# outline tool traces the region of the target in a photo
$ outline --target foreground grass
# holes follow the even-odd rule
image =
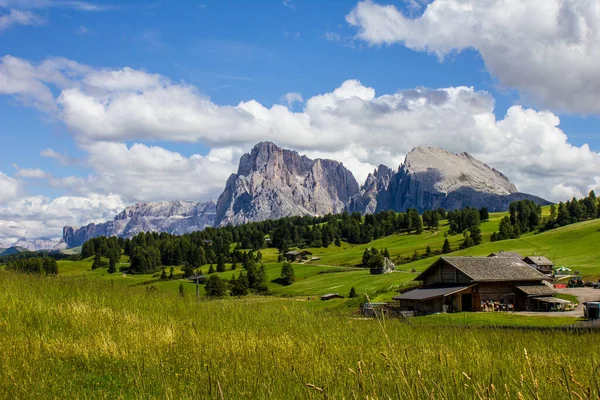
[[[383,321],[350,318],[345,314],[307,306],[310,302],[279,298],[252,297],[244,299],[195,302],[190,295],[182,299],[174,292],[117,285],[111,282],[74,277],[38,278],[0,271],[0,332],[3,344],[0,348],[0,392],[4,398],[19,399],[42,398],[259,398],[282,399],[309,398],[535,398],[596,397],[600,395],[595,377],[600,357],[600,345],[595,334],[560,331],[521,331],[468,328],[459,326],[407,324],[397,320]]]

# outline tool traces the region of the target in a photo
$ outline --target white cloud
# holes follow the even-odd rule
[[[0,204],[6,202],[15,198],[20,194],[21,190],[19,182],[12,178],[0,172]]]
[[[600,114],[600,79],[597,72],[600,68],[600,1],[590,0],[434,0],[416,19],[405,15],[392,5],[385,6],[369,1],[361,1],[346,18],[348,23],[358,28],[358,38],[374,45],[400,43],[411,49],[435,54],[441,59],[450,54],[472,48],[480,53],[489,72],[507,87],[519,90],[522,95],[535,103],[554,110],[582,114]]]
[[[43,19],[39,16],[28,11],[23,11],[14,9],[10,9],[7,14],[0,15],[0,31],[7,29],[14,25],[28,25],[33,26],[43,24]]]
[[[127,202],[142,201],[216,199],[225,186],[225,182],[231,173],[235,172],[238,159],[232,161],[234,149],[213,149],[207,157],[196,155],[189,157],[155,146],[150,147],[142,144],[135,144],[129,147],[121,143],[95,142],[84,145],[89,154],[87,162],[95,171],[89,179],[86,186],[105,192],[119,193]]]
[[[435,145],[456,152],[467,151],[505,173],[521,190],[559,201],[566,186],[574,193],[585,193],[599,181],[600,157],[586,146],[571,146],[556,114],[513,106],[504,118],[498,120],[494,113],[494,99],[487,93],[467,87],[405,89],[392,94],[377,95],[373,89],[355,80],[347,80],[331,92],[307,98],[301,111],[295,112],[282,105],[267,107],[253,100],[233,105],[217,105],[191,85],[171,82],[167,77],[128,68],[113,70],[93,68],[62,59],[53,59],[36,66],[22,60],[4,57],[3,62],[22,65],[25,72],[18,78],[25,83],[22,90],[33,98],[51,93],[49,87],[59,88],[60,97],[31,102],[35,104],[54,102],[55,116],[63,121],[76,137],[80,146],[87,154],[85,162],[94,172],[86,179],[74,177],[56,179],[51,182],[53,186],[94,192],[117,193],[127,201],[176,199],[200,200],[217,197],[227,177],[235,169],[241,149],[246,151],[257,142],[265,140],[312,155],[336,157],[350,167],[360,181],[381,162],[395,169],[407,152],[417,145]],[[135,144],[129,147],[121,142],[149,141],[200,142],[213,150],[206,156],[196,155],[187,157],[160,147]],[[42,154],[60,160],[60,155],[49,149]],[[0,68],[0,92],[4,86]],[[18,88],[9,93],[22,95]]]
[[[51,174],[48,173],[40,169],[36,169],[20,168],[18,166],[14,165],[14,166],[17,170],[16,176],[23,178],[36,179],[43,179],[51,177]]]
[[[57,160],[60,164],[65,165],[72,165],[77,163],[77,160],[63,153],[58,152],[53,149],[49,148],[48,148],[41,151],[40,154],[42,157],[46,157],[51,158]]]
[[[301,94],[297,92],[290,92],[281,97],[281,101],[286,104],[288,108],[291,108],[295,102],[303,103],[304,101]]]
[[[92,193],[85,197],[64,196],[53,199],[42,196],[36,196],[24,197],[0,204],[0,242],[8,243],[22,237],[31,238],[47,237],[52,238],[61,237],[63,227],[67,225],[79,226],[93,222],[103,222],[111,219],[126,206],[117,195],[101,195]]]

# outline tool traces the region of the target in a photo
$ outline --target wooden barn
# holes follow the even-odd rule
[[[529,256],[525,257],[523,261],[540,272],[546,275],[553,275],[554,263],[547,258],[542,256]]]
[[[401,309],[411,310],[423,313],[472,311],[482,311],[491,307],[502,307],[502,309],[519,311],[524,310],[538,310],[540,302],[536,300],[553,296],[556,292],[544,282],[549,278],[516,257],[441,257],[414,279],[423,283],[422,287],[395,296],[394,300],[398,301]]]
[[[313,254],[309,251],[305,250],[296,250],[292,251],[288,251],[285,255],[286,259],[291,262],[296,261],[300,262],[300,261],[308,259]]]

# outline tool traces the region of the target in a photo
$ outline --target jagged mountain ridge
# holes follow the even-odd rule
[[[59,243],[58,239],[43,238],[31,239],[21,238],[10,245],[9,248],[19,249],[22,251],[35,251],[42,250],[51,249]]]
[[[114,220],[98,224],[92,223],[78,229],[68,226],[63,228],[63,237],[62,242],[69,248],[79,246],[89,239],[100,236],[114,236],[130,238],[141,232],[165,232],[178,235],[200,230],[214,225],[216,201],[201,202],[179,201],[172,202],[154,202],[140,203],[127,207],[120,213],[115,216]]]
[[[358,193],[359,186],[352,173],[339,162],[331,160],[319,159],[312,160],[293,151],[281,148],[270,142],[262,142],[253,147],[252,152],[242,155],[237,173],[231,175],[226,184],[225,190],[218,199],[215,226],[233,225],[297,215],[324,215],[330,213],[340,213],[345,210],[351,197]]]
[[[512,201],[528,199],[542,205],[551,204],[543,199],[533,195],[518,192],[516,186],[502,173],[466,153],[455,154],[436,147],[417,147],[407,154],[404,162],[395,173],[385,166],[380,166],[378,170],[367,178],[367,183],[359,195],[352,199],[349,211],[358,211],[362,213],[370,213],[388,210],[405,211],[409,208],[414,208],[420,211],[441,207],[450,210],[459,209],[469,206],[480,208],[485,206],[491,211],[505,211]]]
[[[208,226],[240,225],[244,223],[298,215],[324,215],[328,213],[354,212],[373,213],[389,210],[402,211],[413,207],[420,211],[441,207],[451,210],[472,206],[479,208],[485,206],[491,211],[505,211],[513,200],[530,199],[541,205],[550,203],[536,196],[519,192],[504,174],[465,153],[455,154],[437,147],[417,147],[408,153],[403,164],[396,170],[380,164],[360,188],[351,172],[337,161],[320,159],[312,160],[294,151],[283,149],[270,142],[262,142],[241,157],[237,173],[231,175],[219,200],[202,203],[176,201],[172,202],[140,203],[126,208],[111,221],[99,224],[90,224],[82,228],[64,227],[62,241],[54,249],[78,246],[88,239],[99,236],[131,237],[142,231],[155,231],[181,234],[203,229]]]

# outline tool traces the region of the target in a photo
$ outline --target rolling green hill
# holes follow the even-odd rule
[[[440,250],[446,237],[455,251],[448,255],[486,256],[492,252],[503,250],[518,252],[523,255],[543,255],[551,259],[558,266],[564,266],[580,272],[586,280],[597,280],[600,276],[600,264],[597,258],[597,245],[600,241],[600,219],[578,223],[538,234],[529,233],[518,239],[495,242],[489,242],[490,234],[498,229],[499,222],[507,213],[492,213],[489,221],[482,223],[483,244],[459,251],[462,235],[448,235],[448,226],[445,220],[437,231],[426,230],[421,234],[396,234],[361,245],[354,245],[343,242],[340,247],[332,245],[327,248],[315,248],[307,249],[320,259],[301,264],[293,263],[297,281],[289,286],[282,286],[274,281],[280,276],[281,264],[277,262],[277,249],[261,249],[268,277],[270,290],[276,295],[315,297],[327,293],[339,293],[345,296],[353,286],[358,292],[370,295],[372,300],[389,300],[401,286],[414,285],[413,278],[437,259],[438,255],[403,264],[397,264],[397,271],[391,274],[371,275],[367,269],[359,268],[364,250],[371,247],[382,249],[387,248],[392,259],[412,257],[415,252],[421,257],[429,245],[434,252]],[[109,280],[118,285],[151,285],[158,289],[177,290],[182,282],[186,291],[195,291],[194,284],[184,279],[161,281],[159,272],[151,275],[126,275],[122,273],[108,274],[106,268],[91,270],[93,259],[88,259],[76,262],[63,260],[59,261],[60,274],[68,276],[84,276],[94,279]],[[241,267],[233,272],[227,264],[227,271],[216,274],[227,280],[240,273]],[[129,259],[123,255],[119,267],[128,265]],[[200,268],[206,273],[209,267],[205,265]],[[175,270],[176,275],[182,272],[178,266]]]

